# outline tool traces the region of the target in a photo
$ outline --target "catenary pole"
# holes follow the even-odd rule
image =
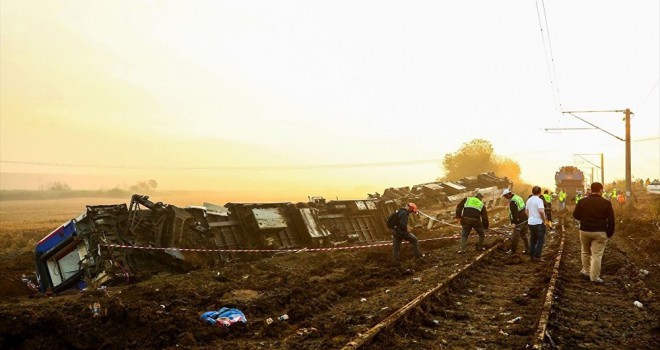
[[[630,109],[625,109],[625,119],[626,135],[625,139],[626,157],[625,171],[626,177],[626,196],[628,200],[627,203],[628,203],[627,207],[630,208],[632,203],[631,199],[632,191],[631,166],[631,143],[630,130],[631,126],[630,121],[631,117],[631,113]]]
[[[604,169],[604,157],[603,153],[600,154],[601,168],[601,181],[603,185],[604,186],[605,186]]]
[[[624,110],[599,110],[577,111],[562,111],[562,114],[569,114],[599,130],[600,130],[620,140],[625,142],[626,157],[625,162],[626,186],[625,190],[626,200],[626,207],[630,209],[633,204],[631,200],[632,194],[631,159],[631,151],[630,122],[632,113],[629,108]],[[575,114],[590,113],[613,113],[624,113],[625,117],[625,139],[623,139],[579,117]]]

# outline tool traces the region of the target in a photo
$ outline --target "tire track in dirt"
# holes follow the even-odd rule
[[[440,349],[462,349],[466,348],[499,349],[523,348],[532,343],[543,305],[560,239],[556,233],[549,233],[543,255],[544,261],[531,261],[527,256],[517,255],[513,256],[498,252],[462,279],[456,282],[448,292],[437,296],[400,322],[378,336],[365,348],[372,349],[391,348]]]

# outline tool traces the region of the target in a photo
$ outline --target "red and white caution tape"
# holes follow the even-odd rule
[[[418,209],[418,213],[423,216],[429,218],[429,219],[440,223],[448,226],[460,228],[462,227],[459,225],[451,224],[441,220],[439,220],[426,214],[419,210]]]
[[[391,246],[392,242],[374,244],[326,248],[312,248],[290,249],[212,249],[190,248],[164,247],[134,246],[130,245],[110,244],[100,244],[98,248],[102,246],[110,248],[138,249],[139,250],[158,250],[162,251],[169,250],[187,252],[207,252],[230,253],[290,253],[313,252],[319,252],[347,250],[363,249],[377,247]],[[455,235],[451,236],[424,239],[420,239],[419,242],[423,242],[450,239],[457,239],[461,237],[460,235]],[[484,235],[487,236],[498,236],[496,235]],[[408,243],[406,240],[404,243]]]
[[[441,224],[449,226],[458,228],[462,228],[462,226],[448,223],[442,220],[439,220],[428,215],[419,210],[418,209],[419,214],[430,219],[431,220],[441,223]],[[495,228],[489,228],[488,230],[499,233],[503,233],[502,232],[497,230],[500,228],[504,228],[502,227],[499,227]]]

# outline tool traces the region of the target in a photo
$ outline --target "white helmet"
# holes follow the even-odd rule
[[[504,196],[511,193],[511,191],[507,188],[503,190],[502,196]]]

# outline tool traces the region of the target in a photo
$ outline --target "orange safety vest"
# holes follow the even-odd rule
[[[625,195],[622,193],[620,193],[617,197],[617,199],[618,203],[623,204],[625,203],[626,199]]]

